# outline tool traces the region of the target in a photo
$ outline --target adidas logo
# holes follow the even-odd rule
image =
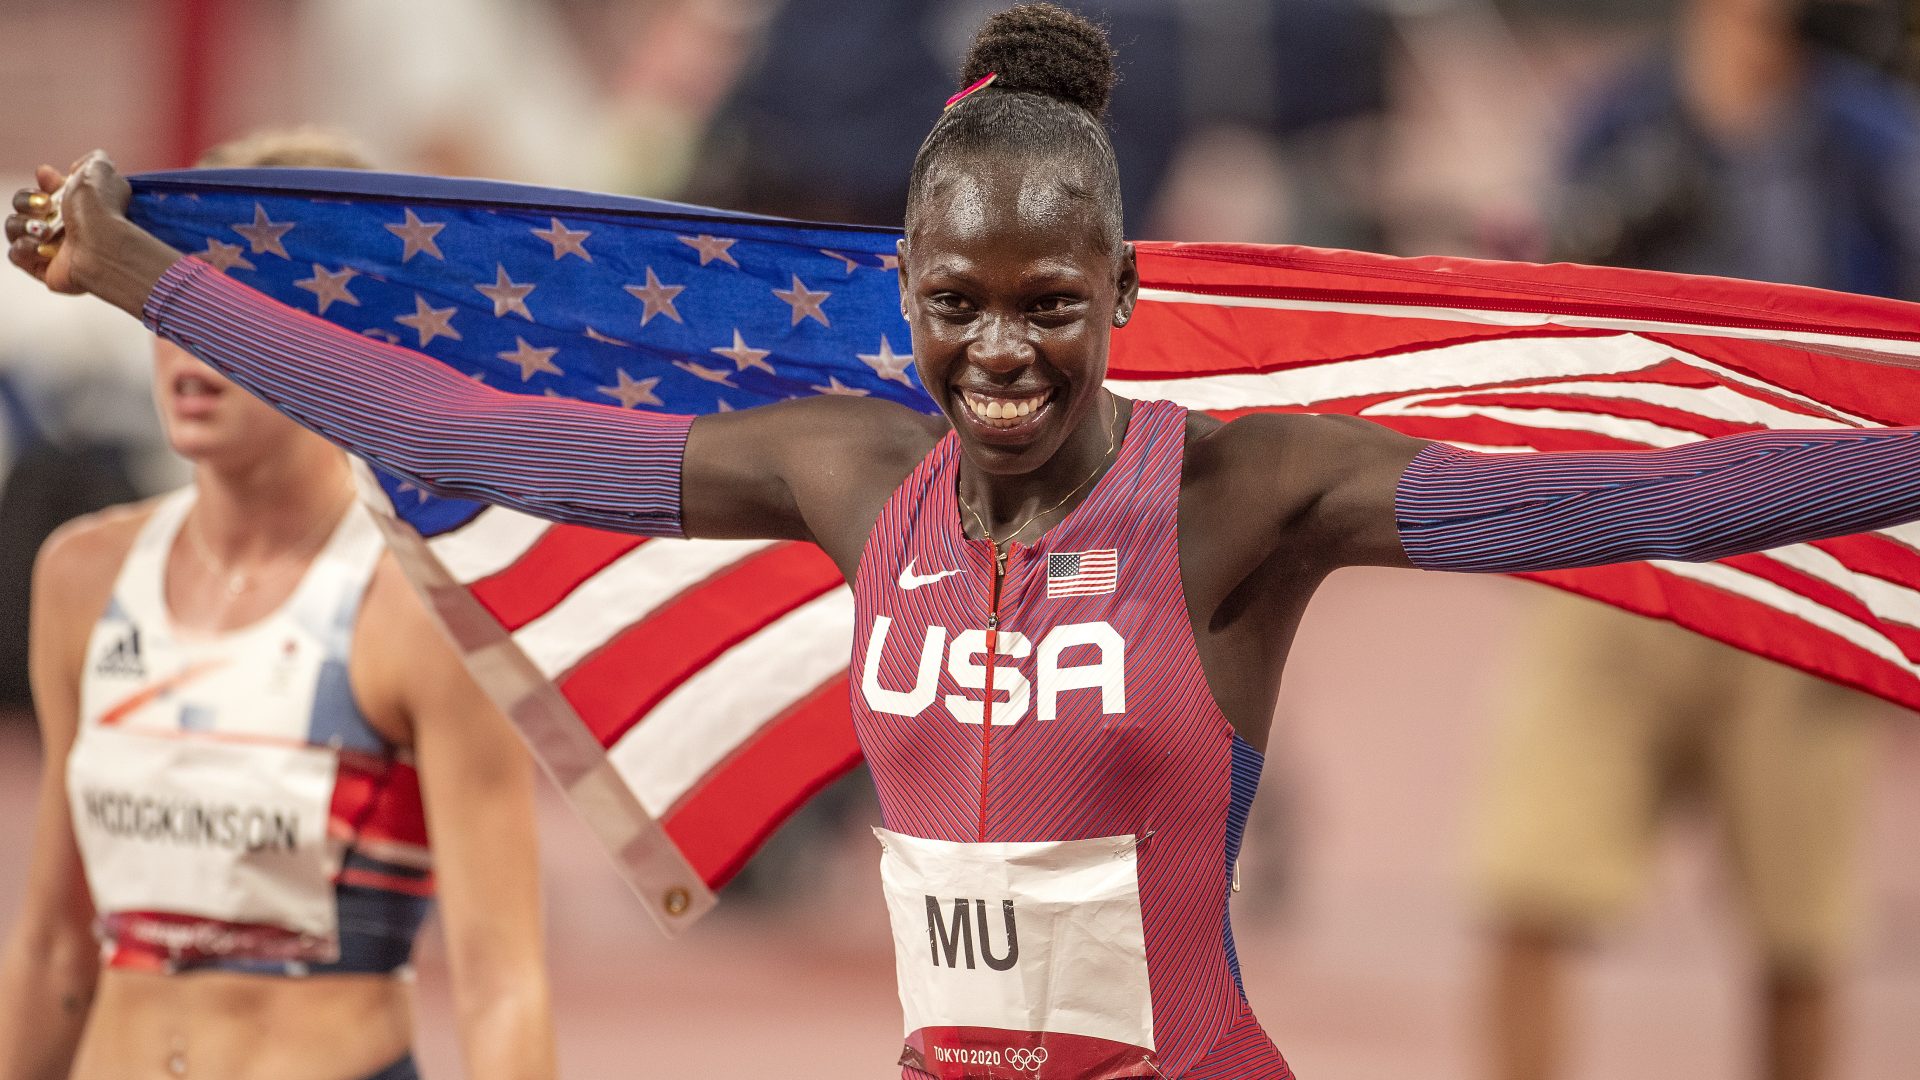
[[[116,642],[113,647],[101,656],[95,667],[95,674],[108,676],[145,677],[145,670],[141,655],[139,632],[136,628],[128,631],[125,637]]]

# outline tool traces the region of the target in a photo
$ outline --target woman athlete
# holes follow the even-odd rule
[[[45,756],[27,897],[0,964],[0,1073],[8,1080],[180,1078],[413,1079],[409,954],[436,890],[442,903],[466,1059],[475,1078],[541,1080],[555,1073],[541,945],[530,770],[516,735],[469,678],[355,501],[346,457],[170,342],[157,343],[154,392],[171,446],[194,465],[194,484],[170,496],[93,515],[64,527],[42,549],[34,575],[30,667]],[[349,151],[316,135],[262,137],[215,150],[202,165],[365,167]]]
[[[1132,249],[1123,241],[1115,158],[1099,119],[1112,78],[1110,50],[1098,29],[1049,4],[1026,4],[988,20],[965,63],[963,86],[993,79],[940,116],[914,163],[899,278],[919,376],[945,416],[930,419],[873,398],[820,397],[694,420],[493,391],[419,356],[299,314],[174,251],[124,218],[128,187],[105,163],[87,166],[68,197],[65,238],[51,240],[45,197],[62,179],[47,168],[6,224],[12,260],[56,290],[90,292],[144,319],[314,429],[422,484],[564,520],[655,535],[808,539],[832,556],[856,593],[852,711],[883,804],[882,875],[893,923],[906,1034],[903,1077],[1278,1079],[1291,1074],[1241,992],[1228,917],[1229,880],[1291,640],[1313,590],[1332,569],[1357,564],[1491,571],[1561,568],[1654,557],[1704,559],[1920,517],[1920,442],[1911,431],[1762,432],[1661,452],[1480,456],[1345,418],[1257,414],[1225,424],[1163,402],[1130,402],[1102,388],[1111,334],[1130,320],[1139,287]]]

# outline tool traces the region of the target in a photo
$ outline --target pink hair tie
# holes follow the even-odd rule
[[[945,103],[944,109],[950,109],[971,95],[985,88],[997,79],[997,73],[990,73],[969,86],[950,97]]]

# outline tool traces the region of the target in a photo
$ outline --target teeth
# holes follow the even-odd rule
[[[1006,428],[1015,426],[1047,402],[1051,393],[1043,393],[1026,399],[1012,400],[992,398],[967,392],[962,395],[966,407],[976,418],[990,422],[990,426]]]

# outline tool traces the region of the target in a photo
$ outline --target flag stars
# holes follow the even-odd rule
[[[360,301],[349,292],[348,283],[357,273],[356,269],[344,268],[336,272],[326,270],[321,264],[314,263],[312,277],[293,282],[294,286],[313,293],[316,299],[318,313],[324,315],[333,303],[340,302],[359,307]]]
[[[611,387],[603,386],[597,388],[598,392],[617,400],[621,408],[632,409],[642,404],[661,406],[665,404],[653,391],[660,380],[659,376],[636,380],[623,370],[616,368],[617,385]]]
[[[857,396],[869,396],[870,392],[865,389],[847,386],[839,381],[837,376],[830,376],[829,384],[824,386],[814,385],[812,389],[824,395]]]
[[[831,325],[821,308],[822,302],[832,294],[826,291],[810,291],[797,275],[792,275],[792,287],[788,290],[772,289],[773,294],[792,307],[791,325],[797,325],[805,318],[815,318],[823,327]]]
[[[744,371],[750,367],[756,367],[770,373],[774,373],[774,367],[764,359],[770,354],[770,350],[751,348],[745,343],[737,327],[733,332],[733,341],[731,347],[714,347],[710,351],[734,361],[737,371]]]
[[[416,293],[416,310],[414,314],[396,317],[395,321],[416,331],[419,337],[419,347],[424,349],[434,339],[443,336],[456,340],[462,340],[461,334],[450,325],[457,307],[432,308],[420,294]]]
[[[624,286],[625,290],[645,304],[640,324],[644,327],[655,315],[664,315],[676,322],[685,323],[675,307],[674,300],[685,289],[685,285],[670,285],[661,283],[650,265],[646,270],[646,284],[642,286],[630,285]]]
[[[402,239],[404,246],[402,258],[403,264],[410,261],[415,255],[424,253],[444,262],[444,256],[438,247],[436,239],[441,230],[445,228],[445,222],[423,222],[409,207],[404,211],[405,219],[402,224],[387,224],[383,228]]]
[[[592,256],[584,247],[584,241],[592,234],[588,230],[570,230],[556,218],[550,218],[550,227],[545,230],[537,229],[531,230],[534,235],[552,246],[553,259],[557,261],[568,255],[574,255],[588,262],[592,262]]]
[[[241,245],[225,243],[216,239],[209,238],[207,248],[204,252],[196,253],[198,257],[224,272],[236,267],[248,270],[255,270],[255,265],[244,256]]]
[[[899,258],[897,254],[880,254],[877,256],[880,264],[878,268],[884,271],[897,271],[899,267]]]
[[[845,254],[828,249],[820,249],[821,253],[844,264],[846,274],[850,276],[862,265],[858,260]]]
[[[584,333],[588,339],[605,344],[627,348],[634,347],[631,343],[605,334],[590,326],[585,326]]]
[[[739,265],[729,250],[737,241],[732,238],[723,238],[702,234],[698,236],[679,236],[678,239],[698,252],[700,265],[704,267],[716,259],[738,269]]]
[[[534,374],[542,372],[558,376],[565,374],[552,360],[559,350],[555,348],[535,348],[521,337],[516,336],[516,349],[496,354],[499,359],[515,364],[520,368],[520,376],[523,383],[529,381]]]
[[[261,204],[256,201],[254,218],[251,224],[236,224],[231,227],[248,241],[251,254],[273,254],[283,258],[290,258],[282,242],[285,235],[296,227],[294,222],[274,222],[269,218]]]
[[[491,285],[476,285],[475,289],[492,300],[494,317],[503,317],[510,313],[517,314],[530,322],[535,321],[525,301],[527,296],[535,289],[536,285],[515,283],[508,276],[503,265],[496,263],[497,280]]]
[[[730,387],[739,388],[731,380],[731,373],[724,369],[712,368],[690,361],[674,360],[674,365],[687,373],[703,380]]]
[[[878,352],[874,354],[857,354],[859,359],[868,365],[879,378],[892,380],[911,388],[912,384],[906,373],[913,363],[912,353],[902,354],[894,353],[887,338],[883,336]]]

